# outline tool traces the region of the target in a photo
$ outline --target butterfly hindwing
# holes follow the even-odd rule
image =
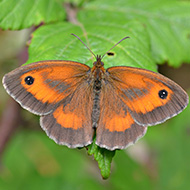
[[[96,144],[100,146],[101,147],[109,149],[109,150],[120,149],[126,148],[128,146],[135,143],[136,141],[146,133],[147,127],[138,125],[134,120],[128,110],[126,105],[118,95],[117,89],[114,89],[112,85],[107,80],[106,84],[102,83],[102,89],[100,95],[100,118],[98,124],[98,126],[96,132]]]
[[[61,103],[53,112],[47,115],[41,117],[41,126],[46,132],[49,137],[53,139],[56,143],[66,145],[71,148],[87,146],[89,144],[91,144],[93,137],[94,133],[94,129],[92,127],[91,115],[93,102],[92,97],[92,89],[85,80],[75,89],[75,90],[72,94],[72,96],[66,105]]]

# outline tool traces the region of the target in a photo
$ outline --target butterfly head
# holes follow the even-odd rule
[[[104,66],[104,63],[102,61],[102,56],[101,55],[97,55],[96,57],[96,61],[92,64],[97,68],[99,68]]]

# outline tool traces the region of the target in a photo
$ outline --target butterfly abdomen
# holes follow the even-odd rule
[[[100,79],[96,79],[95,81],[94,79],[93,92],[93,101],[92,116],[92,126],[93,128],[97,128],[97,124],[100,116],[100,99],[101,85],[102,87],[101,81]]]

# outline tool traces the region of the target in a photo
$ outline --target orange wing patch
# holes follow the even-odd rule
[[[133,111],[139,112],[144,114],[153,110],[157,107],[163,106],[164,105],[171,100],[171,97],[173,93],[173,91],[167,86],[163,83],[166,81],[166,77],[163,77],[162,75],[141,69],[126,67],[120,69],[122,70],[116,71],[121,67],[113,69],[115,68],[113,67],[114,68],[108,69],[110,73],[110,69],[111,70],[111,75],[115,80],[112,81],[114,85],[118,90],[123,100],[128,107]],[[167,99],[161,99],[158,94],[160,90],[162,90],[165,89],[168,93]]]
[[[75,130],[76,130],[82,127],[82,122],[83,122],[85,118],[83,118],[81,114],[79,117],[76,113],[72,112],[64,113],[63,109],[63,105],[59,106],[53,113],[53,116],[56,120],[61,126],[62,127],[67,128],[71,128]]]
[[[80,64],[73,62],[70,63],[70,65],[66,62],[56,62],[55,60],[55,64],[52,62],[47,62],[45,67],[40,65],[45,64],[40,62],[37,64],[32,64],[24,67],[29,67],[30,68],[28,72],[27,73],[27,68],[24,70],[26,70],[25,74],[21,75],[20,77],[21,81],[21,85],[37,99],[44,103],[56,103],[60,101],[66,97],[70,92],[68,88],[74,86],[82,80],[83,80],[86,75],[86,72],[89,68]],[[34,82],[32,85],[28,85],[25,83],[25,79],[28,75],[34,78]],[[51,83],[57,83],[57,85],[51,86]]]
[[[51,89],[48,85],[44,84],[44,80],[43,77],[40,72],[33,73],[32,71],[21,76],[21,85],[29,92],[38,100],[42,101],[44,103],[48,102],[49,103],[55,103],[60,101],[65,98],[66,94],[65,96],[62,92],[62,94],[59,93],[52,88]],[[34,84],[32,85],[27,85],[25,82],[25,78],[28,76],[32,76],[34,79]]]
[[[118,115],[114,115],[113,117],[108,119],[108,118],[103,119],[103,120],[102,124],[106,127],[104,128],[107,129],[111,132],[117,131],[118,132],[124,132],[125,130],[130,128],[133,123],[134,125],[134,121],[130,114],[129,113],[124,117],[122,117]]]
[[[164,106],[167,102],[171,101],[171,97],[173,93],[171,89],[161,83],[152,81],[149,79],[144,79],[147,83],[152,84],[148,87],[147,85],[145,89],[148,89],[146,93],[145,91],[143,94],[143,88],[139,89],[140,90],[142,89],[142,95],[135,94],[135,90],[134,93],[135,95],[133,99],[129,100],[127,96],[124,98],[123,99],[123,100],[132,111],[139,112],[145,114],[148,112],[150,112],[156,108],[162,106]],[[167,99],[161,99],[158,94],[160,90],[162,90],[165,89],[168,93]],[[131,89],[133,92],[133,87],[131,86],[129,86],[122,90],[127,92],[127,89]]]

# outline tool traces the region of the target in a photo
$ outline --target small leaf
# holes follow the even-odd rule
[[[102,148],[101,148],[95,144],[95,138],[94,136],[93,143],[87,147],[88,151],[89,156],[90,155],[94,155],[94,158],[98,163],[103,179],[107,179],[109,177],[111,169],[111,163],[113,158],[115,154],[115,151],[110,151],[106,149]]]

